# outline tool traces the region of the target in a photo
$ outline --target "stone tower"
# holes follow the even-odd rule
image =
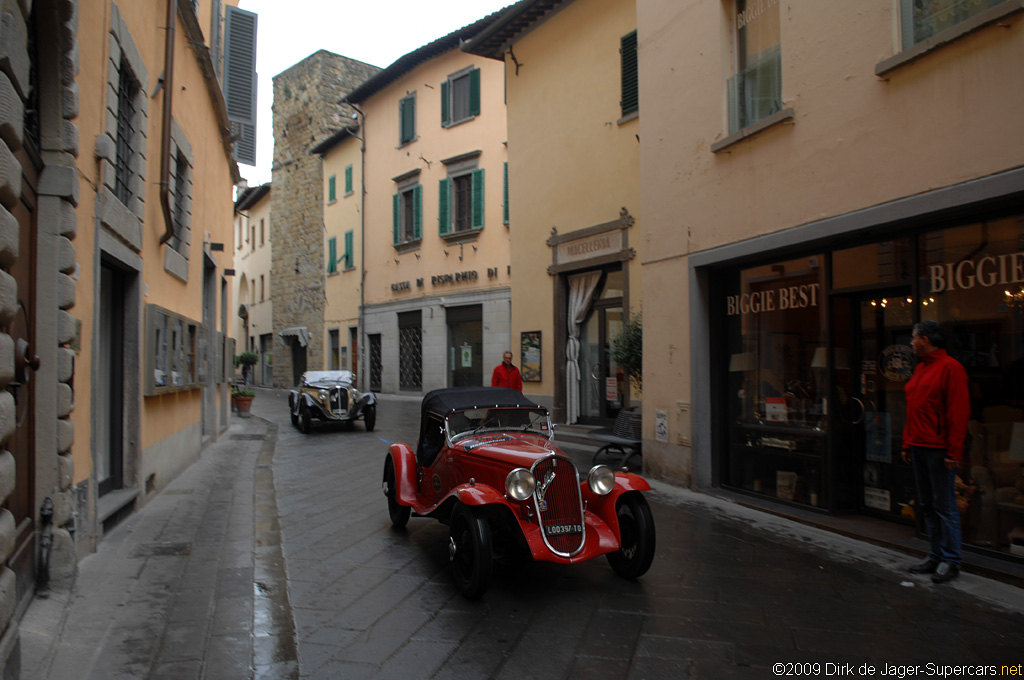
[[[352,108],[337,103],[343,96],[380,70],[375,67],[321,49],[273,78],[273,114],[274,144],[270,222],[272,261],[270,288],[273,305],[274,386],[292,387],[303,370],[322,370],[325,356],[324,320],[326,271],[324,245],[322,164],[319,156],[309,154],[309,149],[327,136],[352,123]]]

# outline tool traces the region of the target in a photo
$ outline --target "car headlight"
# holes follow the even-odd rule
[[[606,495],[615,487],[615,474],[610,468],[604,465],[596,465],[588,472],[588,484],[591,490],[598,495]]]
[[[522,501],[527,499],[533,494],[536,484],[534,476],[530,472],[524,468],[516,468],[509,473],[506,478],[506,490],[511,497],[518,501]]]
[[[321,402],[326,402],[329,397],[329,391],[321,389],[318,393],[318,397]]]

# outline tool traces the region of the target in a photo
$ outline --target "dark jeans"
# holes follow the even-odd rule
[[[912,464],[918,492],[919,511],[930,539],[931,546],[929,554],[930,559],[948,562],[959,567],[961,563],[961,542],[962,538],[959,513],[956,502],[955,483],[955,471],[945,467],[946,450],[913,446],[911,450]]]

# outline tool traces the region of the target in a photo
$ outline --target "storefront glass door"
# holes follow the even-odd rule
[[[912,520],[915,492],[912,470],[900,457],[905,410],[904,386],[911,376],[915,361],[910,343],[914,305],[908,289],[892,289],[884,291],[834,297],[832,308],[833,316],[834,386],[832,403],[834,482],[839,510],[855,510],[887,518]]]
[[[626,380],[623,371],[611,358],[611,343],[623,330],[622,271],[608,271],[603,279],[589,315],[580,328],[580,412],[579,423],[604,424],[614,419],[625,403]]]

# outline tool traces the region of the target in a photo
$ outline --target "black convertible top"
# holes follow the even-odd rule
[[[422,411],[424,415],[429,412],[445,416],[454,411],[482,408],[514,407],[529,408],[543,408],[526,397],[519,391],[502,387],[457,387],[434,390],[425,395],[422,402]]]

